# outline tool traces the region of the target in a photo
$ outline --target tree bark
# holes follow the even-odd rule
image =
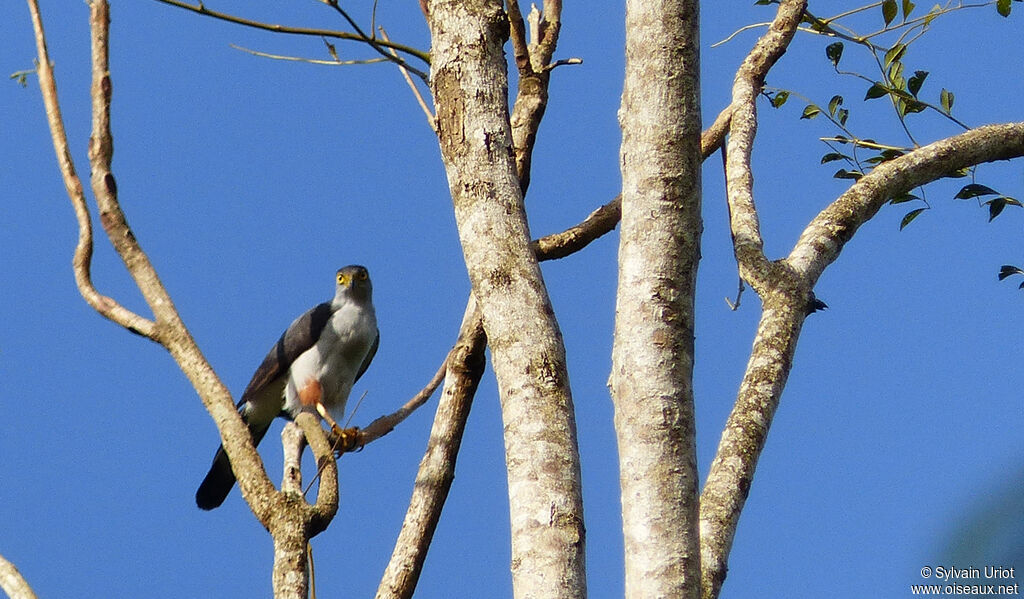
[[[0,556],[0,589],[11,599],[36,599],[36,595],[31,587],[14,565],[2,556]]]
[[[700,208],[701,125],[699,102],[699,21],[697,0],[629,0],[626,6],[626,77],[619,117],[623,135],[621,151],[622,187],[618,291],[610,383],[615,410],[615,427],[618,441],[625,552],[626,597],[698,597],[699,589],[698,489],[692,383],[693,365],[694,296],[702,227]]]
[[[478,0],[455,2],[438,0],[429,3],[428,10],[432,39],[432,84],[442,158],[445,164],[466,265],[491,350],[501,400],[504,425],[512,539],[512,577],[515,597],[585,597],[584,527],[576,427],[562,340],[530,240],[515,161],[507,95],[507,73],[502,47],[508,35],[508,23],[499,1]]]

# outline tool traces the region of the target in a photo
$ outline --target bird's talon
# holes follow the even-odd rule
[[[338,442],[337,446],[339,454],[355,450],[359,444],[360,430],[356,427],[344,429],[338,428],[331,431],[337,436]],[[360,445],[357,449],[363,449]]]

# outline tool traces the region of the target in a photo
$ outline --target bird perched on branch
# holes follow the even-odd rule
[[[257,369],[238,403],[238,408],[256,444],[263,438],[275,417],[295,418],[302,410],[314,411],[330,424],[336,434],[346,435],[336,422],[343,419],[346,402],[353,385],[367,369],[378,348],[379,334],[372,299],[372,285],[366,268],[352,264],[337,271],[335,296],[332,301],[319,304],[296,319],[286,330]],[[210,470],[197,491],[196,502],[201,509],[210,510],[221,505],[237,480],[222,444],[217,453]]]

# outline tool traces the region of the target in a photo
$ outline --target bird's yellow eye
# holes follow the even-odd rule
[[[350,275],[343,273],[337,273],[337,283],[340,285],[348,285],[350,281]]]

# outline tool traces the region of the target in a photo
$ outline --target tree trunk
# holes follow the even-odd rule
[[[666,1],[632,0],[627,2],[626,31],[626,78],[619,117],[623,133],[621,157],[623,183],[617,307],[610,382],[615,409],[615,426],[618,439],[625,551],[626,597],[698,597],[699,589],[698,485],[692,387],[693,357],[694,295],[702,225],[700,207],[701,126],[699,104],[698,6],[695,0]]]
[[[562,340],[530,240],[514,156],[507,95],[507,76],[503,47],[509,27],[500,2],[473,0],[460,2],[430,1],[428,10],[432,39],[432,85],[441,151],[447,173],[466,265],[490,346],[501,399],[504,425],[512,539],[512,575],[515,596],[551,599],[585,596],[584,534],[579,460],[573,407]]]

